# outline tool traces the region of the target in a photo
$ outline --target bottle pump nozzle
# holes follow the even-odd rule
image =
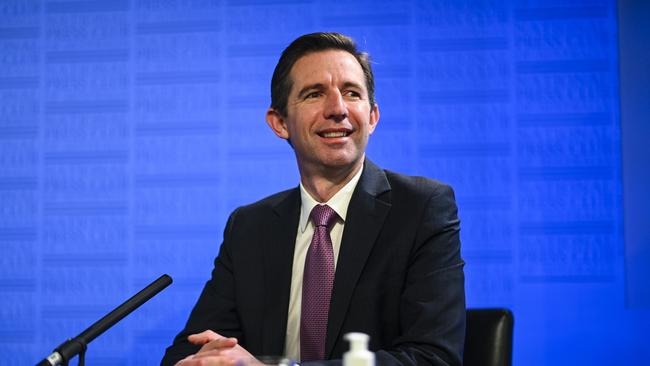
[[[347,333],[344,338],[350,342],[350,350],[344,354],[343,362],[344,366],[374,366],[375,362],[375,355],[368,350],[368,345],[369,337],[366,333]]]

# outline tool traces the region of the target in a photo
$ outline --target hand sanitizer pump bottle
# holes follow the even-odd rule
[[[375,354],[368,350],[369,335],[362,333],[347,333],[344,338],[350,342],[350,350],[344,354],[343,361],[343,366],[375,366]]]

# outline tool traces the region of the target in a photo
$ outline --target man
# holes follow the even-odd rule
[[[463,261],[460,257],[459,225],[453,193],[450,187],[424,178],[405,176],[382,170],[365,158],[366,145],[379,120],[379,109],[374,100],[374,79],[367,55],[359,52],[351,38],[335,33],[315,33],[299,37],[283,52],[272,78],[272,104],[266,115],[267,122],[276,135],[288,141],[294,150],[301,178],[300,186],[235,210],[229,218],[214,269],[184,329],[167,350],[163,364],[194,365],[234,365],[259,363],[253,355],[284,355],[307,364],[340,364],[342,355],[349,347],[342,337],[353,330],[370,334],[370,345],[380,365],[461,365],[465,318]]]

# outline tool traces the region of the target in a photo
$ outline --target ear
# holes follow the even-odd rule
[[[378,124],[380,115],[378,105],[376,102],[370,112],[369,129],[369,134],[372,134]]]
[[[269,108],[266,113],[266,121],[269,126],[277,136],[288,141],[289,137],[289,132],[284,117],[281,116],[279,112],[272,108]]]

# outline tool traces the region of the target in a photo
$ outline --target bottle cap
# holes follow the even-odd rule
[[[344,338],[350,342],[350,351],[364,351],[368,349],[368,345],[369,337],[368,335],[363,333],[354,332],[352,333],[347,333]]]

